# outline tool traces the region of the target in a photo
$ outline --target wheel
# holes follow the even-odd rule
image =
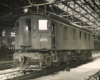
[[[26,71],[23,71],[23,74],[26,74]]]
[[[46,60],[46,62],[45,62],[47,67],[50,67],[52,64],[52,60],[49,56]]]
[[[53,64],[56,66],[57,67],[61,66],[60,65],[60,61],[57,62]]]
[[[64,60],[66,64],[69,64],[71,60],[71,57],[66,55],[65,57],[64,55]]]

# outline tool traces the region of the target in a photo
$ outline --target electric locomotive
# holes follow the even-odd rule
[[[54,66],[58,66],[63,62],[68,64],[69,63],[73,60],[84,60],[90,57],[91,57],[91,50],[94,48],[93,43],[92,32],[89,30],[72,25],[69,21],[61,17],[51,13],[46,14],[40,13],[33,13],[35,14],[27,15],[23,16],[18,18],[16,21],[15,25],[16,29],[15,46],[16,51],[13,56],[14,64],[15,66],[19,66],[25,70],[40,70],[47,67]]]

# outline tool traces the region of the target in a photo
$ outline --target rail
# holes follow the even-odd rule
[[[33,79],[43,76],[55,73],[59,71],[66,70],[64,69],[68,70],[66,68],[67,66],[71,68],[76,67],[83,64],[87,64],[85,63],[92,61],[90,60],[85,60],[81,62],[80,61],[76,63],[77,62],[73,62],[68,65],[69,64],[63,64],[58,67],[52,67],[44,69],[38,71],[32,72],[31,73],[20,76],[17,76],[13,78],[7,80],[24,80]]]
[[[13,65],[13,61],[3,61],[5,62],[0,62],[0,70],[8,69],[12,67]]]
[[[49,70],[41,70],[41,71],[38,71],[34,73],[33,71],[31,74],[28,73],[28,74],[24,75],[23,71],[22,70],[10,71],[10,72],[3,72],[3,73],[0,73],[0,80],[5,80],[6,79],[6,80],[10,80],[11,79],[11,80],[24,80],[26,76],[28,78],[28,77],[31,77],[31,76],[35,78],[37,76],[38,78],[40,75],[44,75],[49,73],[52,73],[53,71],[58,71],[58,69],[56,70],[56,68],[53,69],[49,69]],[[100,76],[100,71],[93,75],[93,76],[91,76],[88,79],[84,79],[84,80],[99,80],[99,76]],[[93,59],[100,57],[100,54],[94,54],[92,55]],[[61,70],[64,69],[65,66],[62,65]],[[11,64],[10,63],[7,63],[5,62],[5,65]],[[3,66],[4,65],[4,63],[2,63],[0,64],[1,65]],[[68,66],[71,67],[71,66]],[[72,63],[71,64],[72,65]],[[75,64],[74,65],[75,66]],[[52,71],[52,70],[54,70]],[[47,72],[47,71],[49,71]],[[12,64],[12,63],[11,63]],[[66,65],[67,66],[67,65]]]
[[[100,80],[100,71],[98,71],[98,72],[86,79],[83,80]]]
[[[0,80],[8,80],[8,79],[20,76],[24,75],[22,71],[20,70],[16,70],[18,71],[13,71],[2,73],[0,73]]]
[[[100,71],[98,71],[98,72],[91,76],[88,76],[90,77],[83,79],[86,80],[100,80]],[[93,54],[92,57],[94,59],[100,58],[100,53],[98,52],[94,52],[97,54]]]

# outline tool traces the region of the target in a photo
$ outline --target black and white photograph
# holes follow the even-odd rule
[[[100,18],[100,0],[0,0],[0,80],[100,80]]]

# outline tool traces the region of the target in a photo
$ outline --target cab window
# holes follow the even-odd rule
[[[26,19],[26,29],[27,31],[31,31],[31,19]]]
[[[39,25],[39,30],[48,30],[47,25],[48,20],[40,20],[38,21]]]

